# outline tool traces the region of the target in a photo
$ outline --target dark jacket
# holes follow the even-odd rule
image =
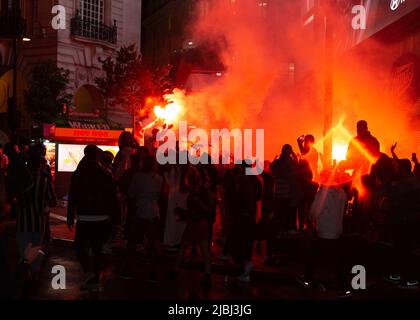
[[[400,180],[393,185],[390,194],[392,215],[394,223],[398,223],[400,222],[405,223],[420,222],[420,183],[418,179],[412,174],[410,176]]]
[[[94,216],[105,215],[110,217],[111,221],[115,222],[119,215],[119,206],[117,198],[116,187],[114,183],[112,175],[99,164],[95,162],[88,162],[86,161],[73,173],[70,186],[67,217],[68,221],[73,221],[76,213],[77,215],[90,216]]]
[[[255,221],[256,216],[257,212],[257,203],[262,197],[262,183],[260,179],[256,176],[252,175],[240,175],[236,180],[236,190],[234,208],[234,219],[236,218],[238,222],[245,218]]]

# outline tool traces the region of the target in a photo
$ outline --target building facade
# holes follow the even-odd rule
[[[70,71],[70,82],[67,90],[74,96],[73,107],[74,114],[90,117],[97,116],[104,108],[104,101],[99,91],[95,86],[95,78],[102,75],[100,60],[112,56],[119,47],[123,45],[136,44],[140,49],[141,35],[141,0],[1,0],[0,16],[6,19],[13,7],[13,3],[17,3],[25,26],[25,36],[32,41],[25,42],[18,38],[17,47],[18,91],[17,95],[18,105],[23,105],[23,98],[22,93],[26,85],[32,66],[42,60],[50,59],[55,62],[58,66]],[[7,99],[11,94],[11,69],[13,65],[13,51],[12,40],[0,36],[0,112],[4,113]],[[130,126],[130,116],[121,108],[107,109],[106,117],[126,127]],[[61,13],[65,20],[59,18]]]

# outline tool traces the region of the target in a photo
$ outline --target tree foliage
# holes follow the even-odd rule
[[[95,82],[103,95],[107,102],[108,106],[121,106],[132,116],[139,115],[140,111],[144,109],[147,97],[160,97],[171,91],[172,87],[170,76],[171,67],[169,65],[153,69],[147,66],[143,61],[134,44],[121,47],[117,52],[115,58],[109,57],[101,61],[104,76],[96,78]],[[146,112],[142,112],[142,116],[146,116]]]
[[[66,88],[69,83],[69,71],[62,68],[58,68],[53,60],[45,60],[34,66],[32,70],[30,79],[28,85],[28,89],[24,91],[25,103],[32,118],[39,121],[46,122],[53,122],[62,113],[64,104],[69,105],[74,97],[66,92]]]

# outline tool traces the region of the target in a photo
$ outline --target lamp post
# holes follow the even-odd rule
[[[28,37],[23,37],[25,31],[25,27],[24,22],[21,17],[18,1],[14,1],[12,5],[12,10],[8,13],[7,22],[10,27],[8,36],[12,42],[12,65],[13,73],[12,92],[12,96],[8,100],[8,107],[7,111],[8,117],[8,124],[10,132],[12,137],[15,137],[19,124],[18,114],[17,107],[17,44],[18,40],[28,41],[32,40]]]

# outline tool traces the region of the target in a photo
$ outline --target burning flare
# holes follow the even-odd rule
[[[154,107],[154,113],[158,119],[162,120],[166,123],[174,123],[179,117],[183,108],[183,93],[181,90],[175,89],[173,93],[165,95],[164,98],[167,103],[163,108],[159,105]]]
[[[332,152],[332,159],[337,161],[338,162],[345,160],[346,160],[347,149],[348,147],[346,144],[342,143],[333,143]]]

